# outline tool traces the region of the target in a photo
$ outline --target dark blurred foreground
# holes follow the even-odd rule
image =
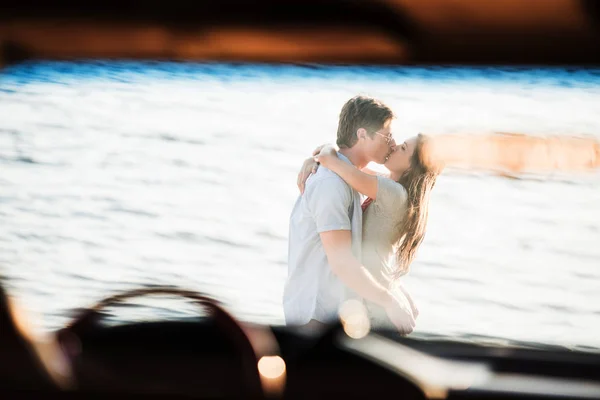
[[[543,0],[490,2],[467,0],[425,0],[421,1],[397,0],[362,1],[350,0],[265,0],[254,2],[239,0],[204,1],[177,0],[113,1],[23,1],[7,0],[0,9],[0,62],[9,63],[30,59],[134,58],[171,60],[318,63],[389,64],[536,64],[597,65],[600,60],[600,7],[594,0]]]
[[[52,396],[56,398],[106,398],[123,394],[130,398],[353,398],[372,398],[389,396],[391,392],[405,399],[468,399],[472,398],[491,399],[596,398],[600,395],[600,355],[573,353],[556,349],[536,350],[482,347],[441,342],[422,342],[399,337],[393,332],[369,333],[355,324],[361,316],[347,314],[342,316],[341,324],[313,330],[256,326],[240,323],[228,314],[214,301],[195,293],[171,288],[155,288],[115,296],[81,312],[73,322],[55,334],[43,339],[28,336],[27,317],[16,310],[3,291],[0,295],[0,327],[2,331],[0,361],[0,394],[2,398]],[[134,297],[153,293],[160,293],[186,297],[207,311],[209,316],[185,321],[136,323],[110,327],[102,324],[104,307]]]

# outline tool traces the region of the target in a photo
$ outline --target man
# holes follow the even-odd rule
[[[325,168],[319,168],[314,176],[308,180],[304,191],[295,204],[290,219],[288,265],[288,277],[284,291],[284,312],[287,325],[298,325],[326,323],[337,320],[339,308],[346,299],[358,296],[382,306],[390,319],[401,333],[410,333],[414,326],[414,320],[411,313],[360,264],[362,229],[362,213],[360,195],[333,172]],[[390,131],[394,115],[390,108],[378,100],[364,96],[355,96],[344,105],[340,114],[337,136],[340,158],[360,169],[372,162],[383,164],[394,148],[395,144]]]

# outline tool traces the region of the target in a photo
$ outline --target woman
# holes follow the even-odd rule
[[[301,191],[308,176],[316,170],[318,163],[336,173],[352,187],[367,198],[363,204],[362,263],[382,284],[389,286],[399,299],[405,298],[413,312],[413,317],[417,317],[418,311],[410,295],[396,279],[406,274],[424,237],[427,223],[430,194],[440,170],[426,162],[426,152],[427,136],[420,134],[396,146],[384,164],[390,173],[386,175],[379,175],[367,169],[361,171],[338,158],[335,148],[329,145],[321,146],[315,150],[315,156],[306,160],[299,175],[298,184]],[[385,311],[377,305],[366,303],[373,324],[377,326],[390,326]]]

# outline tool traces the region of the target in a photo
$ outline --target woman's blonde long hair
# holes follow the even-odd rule
[[[428,165],[425,152],[429,138],[425,135],[419,133],[415,150],[410,160],[410,166],[397,181],[407,190],[407,209],[405,217],[399,226],[399,238],[396,253],[396,261],[397,269],[394,275],[397,278],[407,273],[419,247],[423,240],[425,235],[428,217],[430,194],[440,171],[433,165]]]

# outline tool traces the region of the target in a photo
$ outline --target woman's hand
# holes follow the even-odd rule
[[[326,145],[321,147],[321,149],[319,153],[314,156],[315,161],[321,164],[326,167],[329,165],[329,162],[334,159],[337,158],[337,152],[335,148],[330,145]]]
[[[329,144],[324,144],[317,147],[312,153],[312,157],[305,160],[298,175],[297,180],[297,185],[302,195],[305,189],[305,184],[310,175],[316,173],[320,163],[314,158],[319,156],[323,150],[327,148],[331,148],[335,153],[335,148]]]
[[[310,157],[305,160],[299,173],[297,179],[297,185],[299,189],[301,194],[303,194],[305,188],[305,184],[307,180],[310,175],[316,173],[318,167],[318,163],[314,159],[314,157]]]
[[[319,146],[313,151],[312,155],[313,157],[318,155],[321,151],[324,148],[328,146],[332,146],[329,144],[324,144]]]

